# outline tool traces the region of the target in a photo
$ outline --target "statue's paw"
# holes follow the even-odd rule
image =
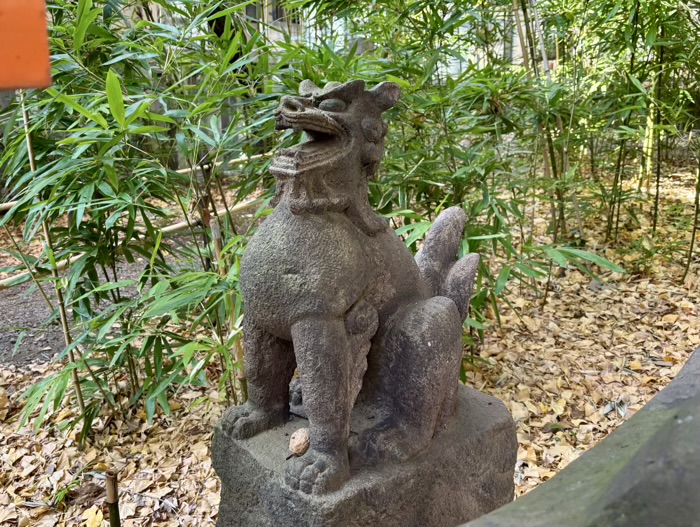
[[[280,412],[267,412],[253,407],[248,403],[243,405],[230,408],[224,413],[222,420],[222,428],[225,433],[236,439],[246,439],[254,436],[262,432],[280,425],[284,423],[284,415]]]
[[[388,462],[405,462],[427,446],[430,438],[422,438],[420,433],[413,433],[406,428],[388,425],[383,422],[364,432],[359,439],[359,453],[363,464],[374,464]]]
[[[346,455],[338,455],[334,456],[316,451],[312,449],[302,456],[290,459],[287,464],[285,478],[286,484],[291,488],[309,494],[321,494],[338,490],[349,477],[349,464]]]

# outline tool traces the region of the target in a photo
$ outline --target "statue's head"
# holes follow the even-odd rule
[[[354,155],[363,166],[368,177],[373,175],[383,155],[384,138],[387,132],[387,125],[382,121],[381,114],[395,105],[400,96],[400,88],[396,83],[383,82],[371,90],[365,90],[365,81],[357,80],[346,83],[330,82],[321,89],[307,79],[300,84],[299,96],[284,96],[276,113],[276,124],[278,129],[292,129],[299,132],[305,132],[308,137],[306,142],[280,153],[283,158],[293,159],[296,172],[309,170],[329,164],[332,160]],[[280,170],[288,163],[277,163]]]

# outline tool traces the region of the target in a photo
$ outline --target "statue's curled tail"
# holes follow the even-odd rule
[[[459,260],[457,258],[466,220],[466,215],[460,207],[450,207],[442,212],[428,233],[424,245],[419,251],[415,258],[422,275],[430,286],[434,295],[447,297],[454,301],[463,320],[466,318],[472,291],[478,269],[479,259],[479,254],[470,254]]]

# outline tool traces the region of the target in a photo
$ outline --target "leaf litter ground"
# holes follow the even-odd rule
[[[468,384],[503,400],[517,422],[519,449],[515,475],[517,495],[522,495],[554,475],[630,417],[674,378],[694,348],[700,344],[700,282],[696,258],[685,283],[681,283],[683,268],[680,247],[687,251],[692,210],[692,176],[674,173],[664,190],[664,212],[657,240],[664,240],[661,246],[639,233],[651,231],[647,225],[623,224],[617,250],[603,246],[601,226],[587,227],[588,248],[624,265],[628,274],[602,273],[599,282],[572,268],[554,274],[546,303],[531,290],[513,285],[506,295],[511,307],[502,302],[500,328],[494,323],[477,355],[468,365]],[[214,525],[218,509],[219,483],[211,464],[209,448],[212,428],[226,405],[214,388],[184,388],[172,398],[172,416],[159,415],[150,426],[141,410],[122,418],[97,419],[93,438],[81,449],[75,433],[46,426],[35,436],[31,423],[18,429],[21,393],[33,382],[58,370],[56,365],[38,364],[30,365],[0,365],[0,505],[0,525],[49,527],[60,526],[108,526],[104,499],[104,470],[119,470],[121,516],[124,527]],[[46,420],[54,425],[71,417],[70,410],[60,410]],[[535,222],[537,236],[546,244],[545,220]]]

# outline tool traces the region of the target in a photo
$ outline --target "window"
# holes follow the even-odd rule
[[[271,4],[272,6],[272,19],[273,21],[280,20],[284,18],[284,8],[279,5],[281,3],[277,0],[272,0]]]
[[[246,6],[245,11],[246,16],[252,19],[257,20],[258,20],[259,15],[258,14],[258,8],[257,4],[251,4]]]

